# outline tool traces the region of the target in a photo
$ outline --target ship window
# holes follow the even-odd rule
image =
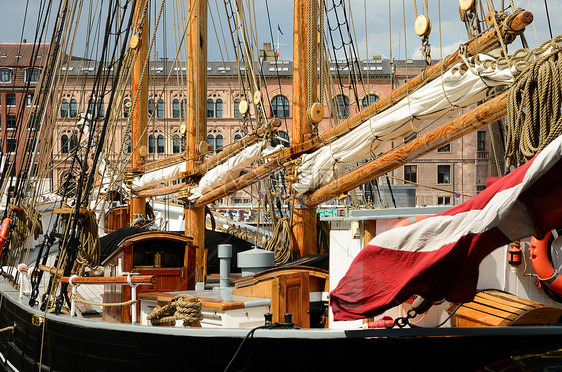
[[[165,137],[161,134],[157,136],[157,153],[164,153],[165,149],[164,138]]]
[[[417,182],[417,166],[415,165],[405,165],[404,168],[404,180],[412,182]]]
[[[215,109],[215,117],[220,118],[224,117],[223,116],[223,102],[220,98],[216,100]]]
[[[214,102],[212,99],[208,99],[207,102],[207,117],[212,118],[214,117]]]
[[[438,165],[438,183],[441,184],[449,184],[450,182],[450,165]]]
[[[0,69],[0,83],[9,83],[11,82],[12,74],[12,70],[10,69]]]
[[[371,105],[377,101],[379,97],[373,94],[368,94],[362,101],[362,107],[365,108]]]
[[[271,116],[276,117],[282,118],[289,117],[290,113],[289,101],[286,97],[282,95],[277,95],[279,96],[274,97],[271,102]]]
[[[339,95],[334,98],[333,104],[335,109],[335,117],[340,118],[347,118],[349,115],[349,99],[347,96],[343,95]]]

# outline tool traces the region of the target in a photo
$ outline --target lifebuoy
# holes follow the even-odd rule
[[[545,284],[548,288],[557,294],[562,295],[562,278],[556,269],[555,270],[550,260],[549,255],[550,246],[553,240],[551,241],[552,233],[549,231],[544,238],[539,240],[534,237],[531,238],[530,255],[530,261],[541,282]]]
[[[5,218],[2,222],[2,223],[0,227],[0,253],[1,255],[4,246],[9,237],[10,227],[12,222],[10,218]]]
[[[413,217],[405,218],[401,220],[391,227],[391,229],[397,228],[399,227],[406,226],[410,225],[414,223],[422,220],[428,218],[428,216],[415,216]]]

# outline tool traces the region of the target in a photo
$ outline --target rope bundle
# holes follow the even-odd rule
[[[508,98],[508,114],[506,154],[507,166],[513,165],[518,166],[526,162],[549,144],[553,140],[562,134],[562,120],[561,116],[562,94],[562,49],[558,44],[562,39],[562,35],[545,43],[540,47],[531,52],[530,56],[537,58],[529,63],[524,72],[519,75],[511,88]],[[552,48],[549,53],[545,53],[548,48]]]
[[[98,234],[98,226],[96,216],[92,213],[85,216],[84,226],[80,236],[80,244],[75,266],[73,271],[79,276],[83,276],[86,268],[96,269],[99,265],[100,261],[100,244]]]
[[[274,230],[273,235],[267,242],[264,247],[265,250],[272,251],[274,252],[275,265],[279,265],[285,263],[290,259],[292,254],[291,241],[291,230],[290,221],[289,217],[284,217],[277,223]]]
[[[38,239],[39,235],[43,233],[41,218],[41,214],[30,205],[24,205],[21,209],[17,211],[17,221],[16,226],[12,232],[11,239],[11,247],[18,248],[24,245],[27,238],[33,233],[34,238]]]
[[[202,305],[202,301],[189,295],[180,295],[175,296],[169,303],[161,308],[155,310],[147,316],[147,320],[151,321],[152,325],[170,322],[175,323],[176,320],[183,320],[183,326],[188,326],[195,322],[201,321],[203,317],[201,313]]]

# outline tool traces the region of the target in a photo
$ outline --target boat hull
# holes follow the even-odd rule
[[[562,347],[562,326],[544,326],[540,327],[459,328],[436,329],[432,328],[359,330],[349,331],[326,329],[296,330],[280,329],[256,331],[254,337],[247,340],[234,361],[232,370],[252,371],[341,369],[350,370],[391,364],[395,370],[423,367],[432,370],[474,370],[512,356],[531,354],[545,355]],[[39,369],[58,371],[160,370],[171,367],[184,369],[203,368],[207,371],[224,371],[248,331],[241,329],[213,329],[136,326],[47,314],[42,325],[33,325],[33,317],[45,315],[19,301],[18,293],[4,291],[0,312],[0,329],[14,324],[15,330],[0,333],[0,351],[5,362],[0,364],[4,370],[35,371]]]

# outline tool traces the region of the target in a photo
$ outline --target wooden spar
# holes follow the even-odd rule
[[[147,73],[141,82],[141,77],[145,62],[148,57],[148,16],[143,16],[143,9],[147,6],[147,1],[137,1],[135,10],[135,17],[136,23],[135,28],[139,34],[133,37],[140,37],[140,45],[137,44],[138,51],[133,68],[132,89],[133,102],[136,102],[132,115],[131,142],[134,150],[132,156],[131,164],[133,168],[139,167],[145,163],[147,152],[146,146],[147,142],[146,127],[147,129],[147,106],[148,94]],[[134,195],[131,198],[130,222],[132,223],[137,217],[144,217],[146,212],[145,199]]]
[[[228,146],[224,147],[223,151],[215,155],[201,164],[200,166],[196,168],[193,174],[189,173],[183,174],[179,178],[187,177],[206,172],[217,164],[223,162],[229,157],[235,154],[244,148],[256,142],[257,138],[261,138],[268,132],[276,132],[281,125],[281,123],[278,119],[274,119],[266,126],[262,126],[256,130],[256,132],[247,136],[236,142]],[[131,168],[126,170],[126,172],[135,173],[144,173],[170,166],[178,164],[186,160],[186,153],[181,153],[164,158],[141,166],[137,168]]]
[[[307,109],[316,102],[317,92],[316,86],[317,64],[317,1],[306,1],[294,0],[293,27],[293,92],[292,111],[293,115],[292,138],[292,144],[298,146],[311,138],[314,132],[313,125],[307,113]],[[292,219],[292,240],[293,254],[298,257],[317,253],[317,222],[316,209],[295,204]],[[314,21],[310,23],[309,19]]]
[[[203,174],[217,165],[217,164],[221,163],[227,159],[231,156],[237,153],[246,147],[256,142],[258,138],[262,137],[268,132],[276,132],[281,125],[281,121],[277,119],[274,119],[265,126],[260,126],[257,130],[254,135],[248,136],[226,147],[220,152],[212,157],[201,165],[200,170]]]
[[[136,194],[140,197],[152,197],[168,195],[173,194],[178,192],[183,188],[186,186],[182,183],[178,183],[180,184],[166,186],[157,188],[151,188],[140,191]]]
[[[270,161],[262,165],[237,178],[206,193],[198,199],[194,204],[195,207],[202,207],[236,191],[240,190],[267,177],[283,167],[278,161]]]
[[[311,193],[304,196],[304,204],[309,207],[314,207],[385,174],[407,163],[412,160],[482,127],[502,118],[507,114],[507,100],[508,90],[472,110],[409,142],[359,167]]]
[[[199,156],[201,152],[199,148],[201,144],[206,145],[207,131],[206,115],[207,85],[207,0],[188,0],[188,9],[192,9],[189,24],[187,43],[188,52],[187,57],[187,113],[186,150],[187,164],[186,168],[189,173],[194,174],[200,163]],[[197,282],[205,282],[205,264],[204,260],[205,238],[205,206],[196,207],[186,199],[184,210],[185,232],[187,236],[193,237],[194,243],[197,247],[196,256]]]
[[[371,105],[343,121],[327,132],[323,133],[320,140],[313,138],[302,143],[299,148],[292,147],[284,150],[280,157],[295,157],[305,152],[317,149],[325,143],[330,142],[347,133],[378,113],[390,107],[398,101],[427,83],[441,76],[442,71],[446,71],[462,60],[460,49],[453,53],[426,70],[424,79],[421,74],[409,80],[407,83],[392,91],[390,95],[381,98]],[[488,31],[468,44],[466,48],[467,55],[474,55],[488,51],[499,44],[495,30],[493,28]],[[519,31],[523,29],[533,21],[533,17],[532,13],[528,11],[524,11],[514,18],[510,26],[513,31]],[[499,25],[502,36],[505,32],[504,25]]]
[[[72,278],[72,285],[85,284],[128,284],[128,280],[127,276],[118,276],[116,277],[61,277],[60,280],[61,283],[69,283],[70,278]],[[158,283],[158,277],[154,275],[135,275],[130,277],[131,283],[136,284],[146,284],[150,285]]]

